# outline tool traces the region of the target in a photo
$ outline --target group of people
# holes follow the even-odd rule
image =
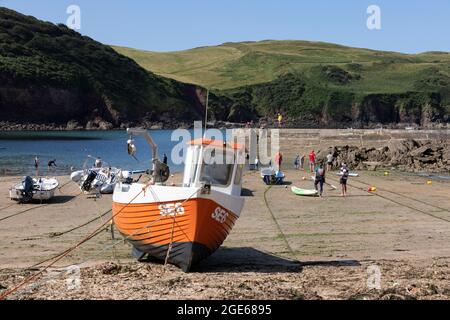
[[[48,165],[48,171],[50,172],[53,167],[57,167],[56,163],[56,159],[51,159],[53,160],[48,161],[47,167]],[[34,166],[37,171],[39,167],[40,160],[38,156],[36,156],[34,160]]]
[[[326,167],[323,162],[317,163],[317,155],[313,149],[308,155],[309,159],[309,169],[311,173],[314,173],[314,185],[321,198],[323,195],[323,186],[326,182],[326,172],[331,171],[333,168],[334,155],[331,151],[327,154],[326,159]],[[347,195],[347,183],[349,175],[349,171],[347,165],[343,162],[340,169],[341,180],[340,178],[341,191],[341,195],[346,198]],[[304,169],[304,164],[305,156],[297,155],[294,161],[294,167],[297,169]]]
[[[322,162],[318,166],[315,171],[315,176],[314,185],[316,190],[321,198],[323,195],[323,187],[326,182],[326,174],[327,170]],[[341,192],[341,196],[343,197],[347,197],[347,183],[349,175],[349,171],[347,165],[343,162],[340,171],[341,179],[340,177]]]

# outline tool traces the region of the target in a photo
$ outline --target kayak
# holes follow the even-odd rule
[[[292,192],[297,195],[304,196],[315,196],[319,193],[316,190],[302,189],[294,186],[294,187],[291,188]]]
[[[359,177],[359,174],[355,172],[350,172],[349,175],[351,177]],[[336,174],[336,175],[341,176],[343,175],[341,174],[343,173],[339,172],[337,173]]]

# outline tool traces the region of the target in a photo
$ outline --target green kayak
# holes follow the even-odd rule
[[[302,189],[294,186],[294,187],[291,188],[292,192],[297,195],[304,196],[315,196],[319,193],[316,190]]]

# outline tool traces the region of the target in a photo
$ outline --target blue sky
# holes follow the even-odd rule
[[[65,23],[68,17],[66,10],[69,5],[76,4],[81,8],[82,27],[80,32],[104,43],[131,47],[155,51],[171,51],[238,41],[273,39],[281,40],[288,39],[323,41],[358,47],[414,53],[432,50],[450,51],[449,33],[450,29],[450,0],[411,0],[407,1],[399,0],[314,0],[308,1],[294,0],[127,0],[0,0],[0,6],[4,6],[41,19],[57,23]],[[381,30],[370,31],[366,26],[368,16],[366,12],[368,5],[378,5],[381,9]]]

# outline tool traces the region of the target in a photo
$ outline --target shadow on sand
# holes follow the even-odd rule
[[[278,256],[249,247],[237,247],[233,248],[227,247],[222,247],[212,255],[191,268],[190,273],[245,273],[249,272],[268,273],[301,273],[304,267],[312,266],[333,267],[351,267],[360,266],[359,262],[355,260],[325,261],[309,261],[303,262]],[[163,261],[148,256],[138,261],[148,263],[163,264]]]
[[[294,272],[301,272],[302,268],[299,261],[283,258],[248,247],[244,247],[230,248],[225,247],[221,248],[211,256],[201,262],[192,268],[191,272],[261,272],[265,273],[278,272],[285,272],[289,273]]]
[[[246,188],[242,188],[241,195],[243,197],[253,197],[254,195],[252,190]]]
[[[249,247],[243,247],[231,248],[223,247],[211,256],[192,268],[191,272],[250,272],[271,273],[275,272],[282,273],[297,273],[302,272],[303,267],[310,266],[337,267],[351,267],[360,266],[359,262],[355,260],[325,261],[307,261],[303,262],[278,256]]]
[[[77,196],[64,195],[60,195],[62,196],[55,196],[48,201],[43,201],[43,203],[56,204],[63,204],[69,202]],[[39,199],[32,202],[35,203],[40,203]]]

